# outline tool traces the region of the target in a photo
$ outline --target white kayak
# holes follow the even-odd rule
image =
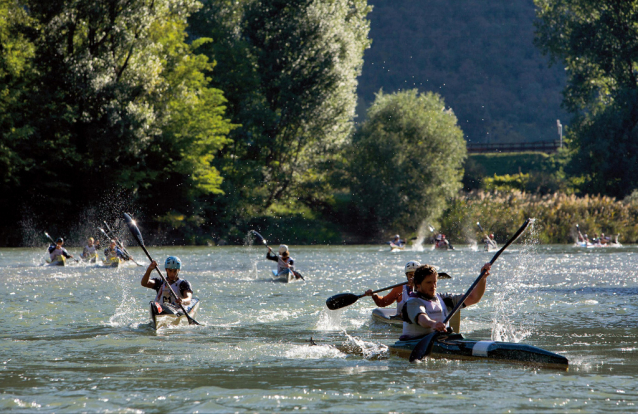
[[[293,272],[289,269],[285,269],[280,272],[278,274],[276,270],[272,270],[273,277],[273,281],[285,283],[288,283],[293,281],[297,279],[296,278]]]
[[[156,330],[166,326],[174,327],[185,324],[188,325],[188,319],[181,309],[180,307],[169,304],[160,304],[159,302],[151,301],[150,306],[151,325]],[[200,302],[198,298],[192,298],[191,304],[185,308],[190,317],[194,319],[198,310]]]

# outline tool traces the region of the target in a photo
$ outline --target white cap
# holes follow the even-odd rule
[[[288,246],[283,244],[279,246],[279,254],[284,254],[282,253],[288,252]]]

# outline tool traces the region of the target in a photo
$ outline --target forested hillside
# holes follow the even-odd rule
[[[433,0],[411,1],[369,0],[374,9],[370,14],[372,47],[365,52],[363,70],[359,86],[359,116],[365,114],[365,109],[374,99],[374,95],[381,87],[386,93],[416,87],[421,91],[434,91],[443,97],[447,105],[453,109],[468,142],[513,142],[557,139],[556,118],[566,123],[568,116],[560,107],[565,79],[563,64],[548,68],[548,61],[533,44],[535,8],[532,0],[505,2],[497,0],[463,0],[455,1]]]

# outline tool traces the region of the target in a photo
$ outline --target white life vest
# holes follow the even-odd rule
[[[83,256],[86,257],[95,255],[97,249],[95,245],[91,246],[88,246],[88,245],[84,247],[83,252]]]
[[[277,272],[278,274],[285,270],[287,270],[290,268],[286,265],[294,261],[291,256],[286,260],[288,261],[284,261],[280,255],[278,258],[278,265]],[[294,270],[294,267],[290,267],[291,270]]]
[[[447,316],[448,312],[447,308],[439,293],[436,294],[437,302],[430,301],[420,298],[410,298],[420,301],[424,306],[428,317],[433,320],[440,321],[444,321]],[[404,322],[402,336],[417,337],[425,335],[423,334],[427,329],[415,323],[410,323]],[[449,321],[445,326],[449,328]],[[426,332],[424,333],[426,334],[430,333]]]
[[[171,294],[170,290],[165,282],[163,282],[162,285],[158,291],[155,301],[161,303],[169,303],[176,306],[178,304],[174,300],[173,296]],[[170,285],[175,294],[182,299],[185,297],[181,293],[179,287],[182,281],[181,279],[177,279],[175,282]]]
[[[64,251],[64,249],[62,248],[56,248],[50,252],[50,259],[51,261],[55,261],[59,256],[63,255]]]

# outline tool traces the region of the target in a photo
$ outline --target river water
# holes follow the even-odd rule
[[[44,248],[0,249],[0,412],[248,412],[305,410],[312,412],[527,412],[550,411],[596,413],[604,411],[638,412],[638,246],[589,250],[570,246],[538,245],[529,237],[525,244],[513,245],[496,261],[482,302],[463,311],[462,331],[468,338],[519,341],[565,355],[571,361],[568,371],[475,361],[428,360],[415,364],[388,354],[386,347],[398,338],[400,330],[371,321],[372,300],[365,297],[343,310],[327,311],[325,299],[339,292],[363,293],[367,288],[379,288],[404,281],[403,265],[411,259],[435,265],[453,277],[439,282],[439,292],[463,293],[478,275],[480,267],[493,255],[467,245],[448,252],[427,250],[392,252],[385,246],[291,246],[291,253],[306,281],[287,284],[271,282],[269,273],[276,263],[265,260],[265,247],[150,247],[151,255],[160,263],[169,255],[178,255],[183,263],[182,277],[190,281],[202,303],[196,319],[205,326],[153,331],[147,305],[155,293],[139,284],[145,268],[126,265],[118,269],[75,265],[59,268],[40,266]],[[129,249],[140,263],[148,263],[140,248]],[[310,346],[311,336],[318,345]]]

